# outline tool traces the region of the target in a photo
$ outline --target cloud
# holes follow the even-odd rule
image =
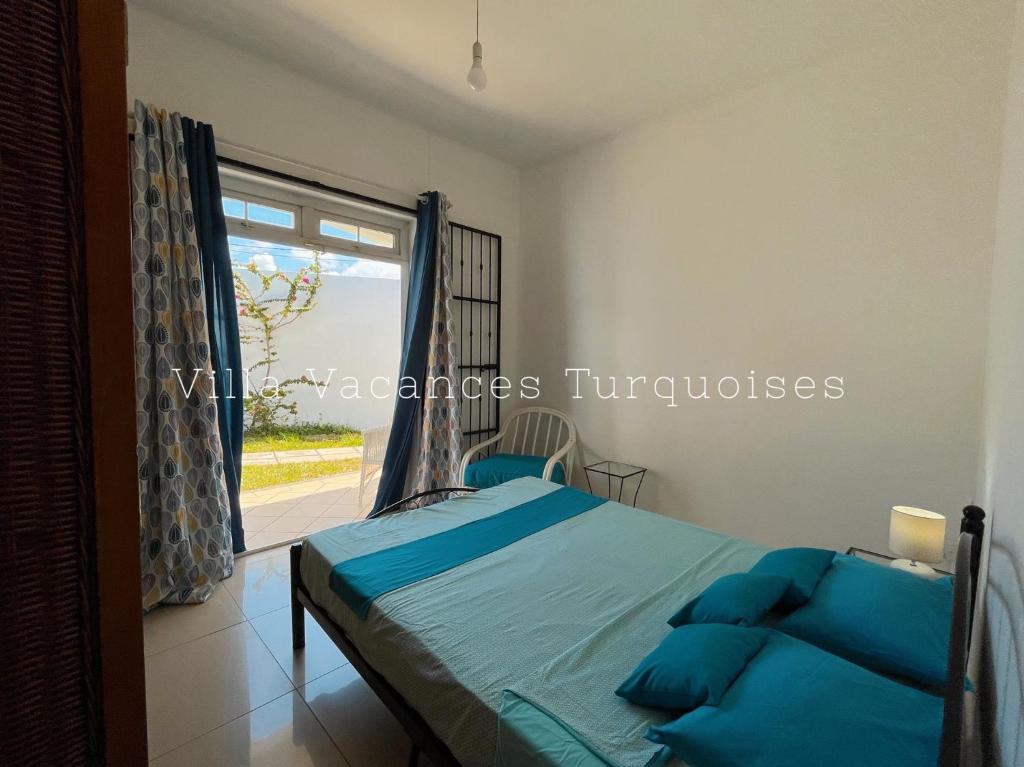
[[[324,275],[329,276],[359,277],[383,279],[399,279],[401,275],[401,268],[396,264],[333,254],[324,254],[321,260]]]
[[[273,256],[268,253],[257,253],[252,255],[250,260],[262,271],[268,272],[272,272],[277,270],[276,262]]]

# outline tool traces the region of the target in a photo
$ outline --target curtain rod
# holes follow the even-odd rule
[[[316,181],[304,178],[280,171],[270,169],[251,163],[226,157],[221,155],[217,155],[217,160],[219,164],[285,181],[316,190],[333,194],[366,203],[413,215],[417,215],[417,210],[412,208],[371,196],[332,186]]]
[[[418,213],[416,209],[368,195],[355,192],[284,172],[266,168],[262,166],[231,158],[218,154],[217,159],[218,163],[238,169],[274,178],[298,185],[347,198],[415,216]],[[128,113],[128,132],[131,136],[136,128],[134,114]]]
[[[315,181],[278,170],[274,170],[240,160],[236,160],[220,155],[216,155],[218,164],[267,176],[321,191],[360,202],[403,213],[407,213],[416,216],[416,208],[411,208],[367,195],[361,195],[356,191],[352,191],[318,181]]]

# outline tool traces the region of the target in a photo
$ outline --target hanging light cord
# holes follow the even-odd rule
[[[479,0],[476,0],[476,41],[479,42]]]

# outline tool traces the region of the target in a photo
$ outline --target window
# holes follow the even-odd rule
[[[303,224],[308,228],[305,234],[309,237],[322,237],[346,242],[346,247],[360,253],[376,253],[382,255],[398,255],[400,234],[398,229],[353,218],[342,217],[321,211],[304,209]]]
[[[408,240],[411,217],[407,220],[337,201],[328,202],[297,191],[278,189],[267,184],[225,176],[223,180],[223,205],[229,235],[257,240],[268,240],[325,252],[349,253],[355,256],[405,261],[402,244]]]
[[[296,230],[297,208],[281,203],[260,200],[256,198],[241,199],[229,196],[223,196],[223,207],[225,215],[243,229],[254,229],[260,226],[268,226],[292,230]]]

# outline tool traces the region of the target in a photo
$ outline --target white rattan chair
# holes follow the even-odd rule
[[[466,471],[472,461],[493,445],[497,453],[541,457],[548,459],[544,465],[542,478],[550,481],[557,465],[561,464],[565,473],[565,481],[568,486],[571,482],[577,449],[576,425],[568,415],[558,410],[541,407],[529,407],[513,413],[506,421],[497,435],[468,449],[463,456],[459,476],[466,484]]]

